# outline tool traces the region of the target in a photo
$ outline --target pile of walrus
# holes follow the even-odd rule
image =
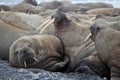
[[[119,80],[120,78],[120,72],[119,67],[120,69],[119,61],[120,47],[119,49],[120,44],[119,40],[120,38],[119,33],[120,35],[119,29],[120,31],[120,8],[113,8],[112,4],[100,3],[87,3],[73,4],[69,2],[67,2],[67,8],[63,1],[62,2],[56,1],[37,4],[38,3],[34,0],[24,0],[24,1],[16,5],[10,7],[11,13],[10,11],[6,12],[3,12],[4,8],[8,8],[5,6],[0,7],[1,8],[0,17],[0,46],[2,46],[0,49],[0,58],[9,60],[10,65],[15,67],[24,68],[37,68],[46,70],[50,71],[65,72],[76,72],[89,74],[93,75],[97,75],[103,78],[105,77],[109,80]],[[40,9],[41,6],[44,12],[49,10],[53,11],[44,16],[41,16],[34,12],[35,10],[39,10],[36,12],[41,12],[41,7]],[[19,12],[33,13],[35,14],[28,15],[30,14],[21,13]],[[25,8],[20,7],[24,5],[25,6],[29,5],[29,6]],[[86,13],[87,14],[82,14],[82,13]],[[50,16],[47,18],[45,17]],[[49,27],[47,26],[52,25]],[[73,7],[70,6],[72,5]],[[62,9],[67,9],[65,10]]]

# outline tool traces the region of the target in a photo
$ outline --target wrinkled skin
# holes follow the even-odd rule
[[[94,75],[98,75],[102,77],[105,77],[109,80],[110,78],[109,74],[110,76],[110,67],[103,61],[102,60],[99,56],[100,52],[99,54],[98,51],[97,52],[96,47],[94,53],[87,57],[81,60],[80,59],[80,63],[79,61],[78,64],[74,67],[76,68],[74,68],[76,72],[80,72]],[[115,29],[119,31],[120,29],[119,25],[119,21],[109,22],[105,21],[107,20],[101,19],[97,19],[94,23],[90,28],[91,34],[92,34],[91,38],[94,42],[96,37],[96,36],[99,30],[101,30],[101,27],[98,26],[106,27],[109,27]],[[101,40],[102,40],[102,36],[101,39],[99,38]],[[99,43],[100,44],[102,45],[103,44]],[[103,54],[102,57],[104,56]]]
[[[92,25],[90,29],[92,34],[91,39],[95,42],[95,46],[98,53],[98,55],[102,62],[109,68],[110,68],[108,71],[110,75],[108,76],[110,79],[111,80],[120,80],[120,56],[119,58],[120,52],[120,32],[117,30],[113,29],[108,26],[102,26]],[[107,71],[106,69],[105,72]]]
[[[0,22],[0,59],[7,59],[8,61],[9,55],[9,49],[13,42],[20,37],[25,36],[23,35],[28,35],[39,34],[37,32],[33,31],[29,31],[21,29],[11,25],[5,23],[1,21]]]
[[[11,65],[17,67],[35,68],[44,69],[50,71],[62,71],[67,64],[68,64],[69,60],[67,57],[68,56],[65,56],[64,52],[64,48],[62,44],[60,39],[55,36],[43,35],[35,35],[31,36],[25,36],[21,38],[20,38],[13,43],[10,49],[10,53],[9,60]]]
[[[88,36],[89,32],[89,28],[88,26],[84,26],[80,25],[73,21],[69,18],[63,13],[58,10],[58,11],[55,12],[52,16],[52,18],[56,19],[55,20],[54,24],[55,28],[55,32],[54,35],[58,36],[63,42],[63,43],[65,47],[65,55],[67,55],[69,57],[70,61],[68,65],[68,67],[66,71],[71,72],[69,71],[74,71],[73,68],[74,70],[74,66],[76,66],[79,61],[84,58],[88,56],[93,53],[95,49],[94,48],[94,42],[93,44],[91,40],[89,40],[86,42],[84,42],[86,37]]]
[[[74,71],[77,72],[89,74],[93,75],[97,75],[103,78],[105,77],[106,78],[109,80],[110,76],[109,78],[110,72],[110,68],[107,66],[106,65],[104,62],[102,62],[98,55],[98,52],[95,50],[91,55],[79,61],[77,65],[74,67]]]

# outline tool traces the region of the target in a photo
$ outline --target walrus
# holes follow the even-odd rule
[[[27,30],[35,30],[38,26],[44,22],[45,18],[41,17],[41,16],[33,14],[29,15],[24,13],[18,12],[14,12],[8,11],[10,12],[0,12],[0,19],[6,23],[11,25],[16,26],[22,29]]]
[[[92,24],[96,24],[98,26],[108,26],[119,31],[120,31],[120,21],[114,21],[110,22],[105,20],[106,19],[101,19],[97,18],[99,19],[95,20],[96,21]]]
[[[77,62],[85,57],[89,56],[90,54],[94,52],[95,48],[94,50],[94,42],[93,44],[92,40],[85,41],[86,38],[90,32],[89,31],[89,26],[87,25],[88,26],[82,25],[80,25],[72,20],[65,14],[62,12],[58,10],[59,11],[57,11],[50,17],[52,18],[46,21],[47,25],[46,26],[48,26],[48,24],[52,23],[52,22],[54,23],[55,31],[52,35],[58,36],[63,42],[65,49],[65,55],[67,55],[70,60],[70,61],[67,68],[66,72],[70,72],[73,71],[73,67],[75,66]],[[44,28],[40,30],[43,31],[45,31],[43,30],[47,27],[42,27]],[[45,25],[44,23],[43,25]]]
[[[59,7],[60,10],[64,12],[68,12],[68,11],[72,12],[70,11],[74,12],[87,13],[85,12],[91,9],[102,8],[113,8],[113,5],[111,4],[101,2],[97,2],[91,3],[93,2],[83,3],[78,3],[72,4],[74,3],[69,3],[65,2],[64,4]]]
[[[95,18],[96,19],[103,19],[110,22],[116,21],[120,21],[120,16],[112,17],[99,14],[97,14]]]
[[[104,62],[99,58],[98,54],[99,54],[97,50],[96,51],[96,47],[95,49],[96,53],[93,53],[87,57],[86,57],[78,62],[76,66],[75,65],[74,70],[75,72],[86,73],[96,75],[98,75],[102,77],[107,77],[105,78],[110,79],[110,75],[109,77],[110,73],[110,68],[104,63],[106,62]],[[90,26],[102,26],[109,27],[118,31],[120,31],[120,27],[119,23],[120,23],[119,21],[107,22],[106,20],[102,19],[98,19]],[[90,28],[92,34],[96,35],[95,31],[93,34],[92,32],[94,31],[92,28],[91,28]],[[93,38],[94,38],[94,36],[90,37]],[[96,29],[97,31],[97,27],[95,27]],[[98,29],[99,31],[99,28]],[[102,67],[99,67],[100,66]]]
[[[93,25],[92,25],[90,29],[91,31],[91,39],[95,42],[95,46],[98,53],[98,55],[102,62],[104,62],[110,69],[110,76],[109,74],[110,80],[119,80],[120,78],[120,63],[119,65],[120,59],[119,57],[120,53],[120,40],[119,42],[120,38],[120,31],[114,29],[109,27],[110,26],[98,26],[95,24]]]
[[[46,9],[56,9],[63,4],[59,1],[53,1],[51,2],[42,2],[39,4],[37,5],[40,6],[41,6],[45,8]]]
[[[105,8],[113,8],[113,5],[111,4],[106,3],[102,2],[90,2],[86,3],[77,3],[74,5],[79,6],[79,8],[81,12],[85,12],[92,9]]]
[[[0,5],[0,11],[10,11],[10,7],[6,5]]]
[[[6,23],[4,23],[4,22],[0,20],[0,59],[4,59],[8,60],[9,58],[9,49],[11,45],[14,41],[20,37],[21,37],[25,35],[29,35],[38,34],[38,32],[30,30],[25,30],[12,25],[10,25]]]
[[[20,4],[11,5],[9,6],[11,10],[11,11],[16,12],[22,12],[26,13],[29,9],[30,12],[32,8],[33,9],[36,7],[28,3],[18,3]]]
[[[35,0],[24,0],[20,3],[27,3],[31,4],[35,6],[37,6],[37,1]]]
[[[97,9],[92,9],[87,11],[86,13],[91,14],[100,14],[108,16],[119,16],[120,14],[120,8],[101,8]]]
[[[10,64],[15,67],[31,68],[35,68],[44,69],[50,71],[59,71],[63,70],[68,63],[69,61],[68,57],[65,55],[64,51],[64,47],[61,40],[57,37],[52,35],[33,35],[31,36],[25,36],[18,39],[12,44],[10,48],[9,59]]]

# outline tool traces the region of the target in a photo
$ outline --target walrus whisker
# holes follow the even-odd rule
[[[87,37],[86,37],[84,42],[85,42],[90,39],[91,33],[89,33]]]
[[[55,21],[54,17],[50,22],[49,20],[49,23],[41,29],[40,33],[41,33],[50,25]]]
[[[35,57],[32,58],[37,62],[38,62],[37,58]]]
[[[25,60],[24,63],[25,69],[27,66],[27,64]]]
[[[43,28],[51,19],[49,16],[48,20],[47,20],[39,26],[36,30],[36,31],[40,31],[42,27]]]

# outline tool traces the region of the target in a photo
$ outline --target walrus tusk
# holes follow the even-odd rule
[[[24,65],[26,69],[27,66],[26,61],[24,61]]]
[[[36,30],[36,31],[40,31],[42,27],[44,27],[51,19],[49,16],[48,20],[47,20],[39,26]]]
[[[54,17],[52,20],[48,22],[48,24],[41,29],[40,33],[41,33],[51,24],[55,21]]]
[[[93,21],[97,18],[95,17],[94,17],[89,20],[92,21]]]
[[[32,58],[37,62],[38,62],[37,58],[35,57]]]
[[[85,42],[90,39],[91,33],[89,33],[84,42]]]

